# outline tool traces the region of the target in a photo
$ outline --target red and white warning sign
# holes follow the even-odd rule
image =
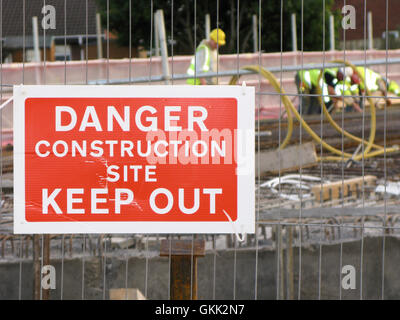
[[[254,104],[255,96],[254,87],[224,86],[14,86],[14,211],[14,233],[253,233],[255,229],[254,198]]]

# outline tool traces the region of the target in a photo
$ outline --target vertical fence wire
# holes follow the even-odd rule
[[[197,67],[196,63],[197,39],[197,2],[198,1],[194,0],[194,25],[193,23],[194,29],[194,49],[195,71],[195,75],[194,79],[196,84],[196,79],[197,73],[196,75]],[[194,259],[194,239],[195,235],[193,233],[192,236],[191,251],[190,272],[190,298],[192,301],[193,297],[193,283],[194,279],[193,279]]]
[[[24,0],[22,2],[22,24],[23,39],[22,62],[22,84],[26,83],[25,82],[25,8],[26,4]],[[22,301],[22,273],[23,247],[22,249],[23,243],[23,234],[22,236],[21,234],[20,239],[19,270],[18,293],[18,299]],[[0,113],[1,123],[1,131],[2,133],[2,112]],[[2,26],[3,16],[1,12],[1,27],[0,27],[2,30]],[[2,187],[1,189],[1,193],[0,197],[2,197],[3,193]],[[3,170],[1,168],[0,174],[2,175],[3,174]],[[1,139],[2,140],[3,136],[1,132]],[[2,63],[2,57],[0,57],[1,61],[1,65]],[[1,141],[1,147],[4,143]],[[2,35],[1,33],[0,37],[2,40]],[[2,152],[0,155],[2,160]],[[1,95],[2,93],[2,86],[1,88]],[[1,214],[1,207],[0,209],[0,216]],[[1,6],[2,8],[2,4],[1,2]],[[1,163],[3,162],[1,159]]]
[[[43,84],[46,84],[46,60],[47,56],[46,51],[47,51],[46,40],[46,27],[45,29],[42,25],[43,29]],[[46,5],[46,0],[43,0],[43,6],[45,9]]]
[[[299,197],[300,201],[299,218],[299,259],[298,274],[299,272],[298,279],[298,300],[302,299],[301,298],[302,271],[302,240],[303,242],[302,235],[302,209],[303,205],[302,192],[302,156],[300,152],[299,161],[299,172],[300,180]],[[303,73],[304,63],[304,0],[301,0],[301,65]],[[299,145],[303,144],[302,143],[302,122],[300,122],[299,131]],[[303,117],[303,102],[300,105],[300,116]]]
[[[61,240],[61,268],[60,287],[60,300],[63,300],[64,288],[64,269],[65,251],[65,236],[63,233]]]
[[[216,235],[213,235],[212,237],[214,253],[213,251],[213,282],[212,295],[212,299],[215,300],[216,298],[216,280],[217,260],[217,250],[216,239]],[[219,83],[219,42],[218,44],[219,33],[217,33],[217,57],[216,74],[217,72],[216,81],[217,86]],[[219,0],[216,0],[216,27],[218,30],[219,26]]]
[[[40,270],[40,274],[39,278],[40,280],[38,286],[39,284],[40,296],[40,300],[43,300],[43,289],[41,281],[42,277],[42,273],[44,262],[44,239],[45,235],[43,233],[41,236],[41,253]],[[47,48],[46,43],[46,29],[47,28],[43,27],[43,83],[45,86],[46,82],[46,52]],[[43,8],[47,7],[46,6],[46,2],[47,1],[43,0]]]
[[[64,0],[64,26],[63,24],[64,32],[64,85],[67,85],[67,0]],[[65,252],[65,234],[62,234],[61,243],[61,268],[60,289],[60,300],[63,300],[64,296],[64,274]]]
[[[109,0],[107,0],[106,5],[106,20],[107,18],[106,26],[106,30],[107,36],[106,40],[107,62],[106,74],[107,76],[107,83],[109,83],[110,79],[110,4]],[[107,299],[106,298],[106,288],[107,282],[106,284],[107,268],[107,235],[103,234],[100,239],[102,239],[103,243],[100,243],[100,247],[104,245],[103,257],[102,261],[103,265],[103,300]]]
[[[129,83],[131,83],[132,73],[132,0],[129,0],[129,16],[128,14],[129,24],[129,46]]]
[[[171,3],[171,28],[170,32],[171,32],[170,38],[171,52],[171,85],[174,85],[174,1],[172,0]],[[174,237],[173,234],[169,234],[167,239],[169,240],[168,261],[168,282],[167,286],[168,290],[167,294],[168,296],[168,300],[171,300],[171,280],[172,252],[172,242]]]
[[[1,64],[0,67],[0,86],[1,90],[0,95],[0,102],[4,101],[3,100],[3,62],[2,64],[3,58],[3,2],[4,1],[0,0],[0,53]],[[1,176],[0,183],[0,221],[2,218],[2,214],[3,190],[3,185],[2,181],[3,181],[2,177],[3,173],[3,161],[0,161],[0,178]],[[0,141],[2,147],[2,141],[3,137],[2,131],[3,127],[2,121],[3,123],[3,111],[1,108],[0,113]],[[0,151],[0,156],[2,160],[3,155],[2,148],[1,146]]]
[[[89,57],[88,40],[88,0],[86,0],[85,3],[85,33],[86,37],[85,48],[85,83],[87,86],[88,82],[88,61]],[[81,295],[83,301],[85,297],[85,267],[86,245],[86,236],[84,233],[82,236],[83,245],[82,250],[82,274]]]
[[[128,16],[129,22],[129,54],[129,67],[128,72],[129,80],[129,84],[131,84],[132,72],[132,0],[129,0],[129,12]],[[129,240],[131,236],[132,235],[126,235],[126,244],[127,242],[125,253],[125,300],[128,300],[128,293],[129,261]]]
[[[363,298],[363,280],[364,250],[364,229],[363,227],[364,223],[362,218],[361,224],[362,222],[361,234],[360,257],[360,295],[359,297],[361,301]],[[367,4],[367,0],[364,0],[364,6],[363,10],[364,18],[363,25],[364,31],[363,29],[364,35],[363,33],[364,41],[364,73],[366,76],[366,63],[367,59],[366,40],[366,32],[367,28],[366,23],[367,10],[366,12]],[[362,169],[362,176],[363,180],[362,187],[362,205],[363,211],[365,208],[365,179],[364,181],[365,173],[365,167],[364,150],[365,146],[362,143],[362,161],[361,165]],[[365,138],[365,91],[363,97],[361,97],[363,106],[362,111],[362,140],[366,139]]]
[[[343,257],[343,242],[341,238],[343,233],[342,219],[340,219],[339,234],[340,247],[339,272],[339,299],[342,300],[342,279]],[[341,169],[342,191],[340,196],[342,201],[341,202],[342,208],[344,208],[344,196],[343,198],[344,190],[344,171],[345,173],[344,164],[344,133],[342,130],[341,135],[341,150],[342,154]],[[341,97],[343,104],[341,115],[341,126],[344,130],[344,121],[345,107],[344,103],[345,87],[345,79],[344,77],[341,93]],[[346,61],[346,28],[343,28],[343,60]],[[344,0],[344,8],[346,5],[346,0]],[[345,72],[343,69],[344,76],[345,78]],[[345,65],[342,67],[345,68]]]
[[[260,190],[261,178],[260,165],[255,169],[256,171],[257,186],[258,186],[255,197],[257,202],[255,209],[256,209],[255,241],[255,271],[254,294],[254,300],[258,300],[258,275],[259,253],[259,242],[258,238],[259,230],[259,223],[258,225],[260,214]],[[258,67],[261,68],[261,18],[262,14],[261,9],[261,0],[259,0],[258,3],[258,51]],[[262,96],[260,94],[259,99],[259,104],[256,113],[257,111],[257,152],[257,163],[260,164],[260,120],[261,100]],[[261,75],[262,74],[258,73],[258,92],[261,93]],[[281,1],[281,7],[282,5],[282,0]]]
[[[102,262],[103,264],[103,295],[102,297],[104,301],[106,298],[106,278],[107,260],[107,235],[104,235],[104,237],[101,237],[102,241],[104,242],[104,249]],[[100,243],[100,246],[102,246],[103,244]]]
[[[107,34],[106,39],[106,47],[107,65],[106,69],[107,83],[109,83],[110,71],[110,45],[109,41],[110,35],[110,21],[109,17],[110,13],[110,5],[109,0],[107,0],[106,5],[107,6],[106,11],[107,16],[105,17],[107,18],[106,25],[106,30]]]
[[[240,61],[239,57],[240,51],[239,43],[240,35],[240,0],[237,0],[236,7],[236,43],[237,49],[236,47],[237,52],[236,59],[237,76],[239,79],[239,73]],[[237,274],[236,276],[237,270],[237,238],[238,237],[234,236],[234,257],[233,262],[234,266],[233,267],[233,300],[237,299],[236,298],[236,280]]]
[[[318,300],[321,300],[321,296],[322,294],[321,290],[322,282],[322,236],[323,224],[322,211],[320,215],[319,235],[319,239],[318,274]],[[321,138],[320,147],[320,186],[321,190],[320,195],[320,206],[322,210],[323,204],[323,184],[324,186],[323,177],[323,164],[324,166],[323,157],[323,148],[322,144],[323,134],[323,118],[324,120],[323,114],[323,110],[321,107],[320,114],[320,134]],[[326,49],[325,35],[326,29],[326,15],[325,11],[326,6],[326,2],[327,1],[323,0],[322,9],[322,45],[323,57],[322,78],[323,84],[325,77]],[[321,97],[322,103],[325,103],[323,92],[321,92]]]
[[[148,84],[151,85],[152,68],[153,46],[153,32],[157,32],[153,29],[154,25],[153,21],[154,17],[154,4],[153,0],[151,0],[150,5],[150,14],[151,18],[150,25],[150,57],[149,62],[150,60],[149,73],[149,79]],[[147,233],[146,237],[145,250],[145,282],[145,293],[144,295],[147,300],[148,298],[148,281],[149,259],[149,236]],[[156,37],[155,41],[159,40]]]
[[[276,299],[280,301],[282,297],[281,284],[281,279],[283,270],[281,268],[282,251],[281,250],[282,241],[281,232],[282,232],[281,225],[281,209],[282,205],[281,196],[282,192],[281,187],[281,152],[282,122],[282,100],[280,96],[279,106],[278,127],[278,193],[278,224],[276,227],[276,268],[277,272],[276,283]],[[280,71],[279,76],[280,84],[282,84],[283,74],[282,70],[283,66],[283,1],[281,1],[280,6]]]
[[[384,120],[384,165],[383,169],[384,179],[384,217],[383,228],[382,251],[382,260],[381,291],[381,299],[384,300],[385,296],[385,262],[386,240],[386,232],[387,210],[387,156],[386,152],[387,136],[387,90],[385,90]],[[390,1],[386,0],[385,5],[385,32],[386,30],[385,45],[386,52],[385,59],[386,59],[385,70],[386,81],[388,82],[388,47],[389,43],[388,40],[389,36],[388,32],[389,14],[389,2]],[[389,83],[386,84],[389,86]]]

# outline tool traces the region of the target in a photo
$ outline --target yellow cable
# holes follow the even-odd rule
[[[280,96],[283,103],[286,111],[288,124],[286,136],[282,143],[280,147],[281,149],[285,147],[289,142],[293,131],[293,117],[289,107],[288,106],[289,103],[291,103],[290,99],[285,95],[283,94],[285,93],[283,89],[279,84],[275,77],[274,77],[270,79],[263,74],[262,72],[263,68],[259,68],[258,66],[254,65],[248,65],[250,66],[245,66],[241,68],[247,70],[251,71],[255,71],[260,74],[264,76],[272,85],[277,92],[281,94]],[[231,78],[229,85],[233,85],[236,84],[240,77],[240,76],[236,75]]]
[[[375,106],[371,98],[368,98],[371,106],[371,128],[369,140],[367,141],[356,136],[352,134],[345,130],[337,124],[328,111],[324,102],[321,95],[322,95],[321,87],[320,84],[317,88],[318,99],[321,106],[325,116],[330,124],[332,125],[334,129],[348,138],[357,142],[362,143],[367,145],[367,147],[364,151],[364,153],[368,153],[372,146],[373,147],[379,149],[383,149],[383,147],[373,143],[375,138],[376,126],[376,111]],[[344,63],[347,65],[356,68],[349,63],[339,60],[336,61],[333,61],[333,63]],[[319,84],[323,74],[323,71],[321,70],[317,83]],[[370,96],[368,88],[367,95]],[[361,80],[364,81],[364,79]]]
[[[349,133],[342,128],[338,126],[331,116],[327,110],[324,102],[321,96],[317,96],[321,105],[328,120],[335,129],[349,138],[356,141],[367,145],[367,146],[363,153],[358,155],[353,158],[353,160],[357,161],[365,158],[369,158],[381,155],[385,153],[389,153],[399,151],[397,147],[390,148],[386,148],[386,149],[382,146],[374,144],[375,137],[376,133],[376,109],[375,104],[371,97],[370,99],[371,94],[369,90],[366,85],[364,85],[368,98],[367,98],[370,104],[371,122],[370,136],[368,141],[364,140],[353,135]],[[343,63],[348,66],[352,68],[355,73],[360,77],[361,81],[365,83],[365,78],[358,71],[354,65],[346,61],[340,60],[335,60],[331,63]],[[335,157],[322,157],[323,160],[340,161],[347,160],[351,158]],[[318,85],[322,76],[322,69],[318,79]],[[321,94],[321,89],[319,85],[317,88],[318,94]],[[370,151],[372,147],[379,149],[370,153]]]
[[[339,156],[329,156],[317,159],[321,160],[334,161],[342,161],[352,158],[352,154],[341,151],[328,144],[315,133],[304,120],[295,108],[276,78],[272,73],[265,69],[256,65],[249,65],[242,68],[243,69],[257,72],[270,82],[275,89],[280,95],[286,111],[288,119],[288,127],[286,136],[280,147],[282,149],[289,143],[293,130],[293,118],[292,113],[314,140],[321,144],[324,148]],[[332,126],[347,137],[354,140],[367,145],[367,146],[363,153],[358,155],[353,158],[356,161],[365,158],[375,157],[384,153],[399,151],[399,148],[391,148],[385,149],[384,147],[374,144],[376,129],[376,112],[375,105],[369,97],[370,101],[371,119],[371,128],[369,140],[367,141],[357,137],[349,133],[340,127],[333,119],[327,110],[324,102],[322,101],[324,112]],[[231,78],[229,84],[232,85],[236,84],[240,76],[236,75]],[[345,63],[350,66],[358,73],[354,66],[346,61]],[[373,146],[379,150],[371,152],[370,151]],[[319,82],[322,75],[321,71],[318,81]],[[364,80],[360,74],[360,76],[363,82]],[[369,91],[367,91],[368,96],[370,96]]]
[[[311,135],[311,137],[319,143],[326,149],[338,155],[342,155],[343,154],[347,157],[351,157],[352,155],[348,153],[344,153],[340,150],[333,147],[321,139],[309,126],[300,115],[297,110],[292,103],[285,94],[285,92],[274,75],[272,73],[265,69],[256,65],[252,65],[248,66],[245,66],[241,69],[255,71],[259,73],[272,84],[276,91],[281,92],[281,98],[283,102],[287,112],[288,118],[288,131],[285,139],[281,145],[281,150],[287,145],[290,140],[293,129],[293,121],[289,120],[289,117],[292,112],[296,118],[302,125],[306,131]],[[231,85],[236,84],[236,83],[240,76],[235,75],[231,79],[229,83]]]

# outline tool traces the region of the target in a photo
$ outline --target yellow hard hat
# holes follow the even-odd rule
[[[226,44],[225,39],[225,35],[224,31],[218,28],[212,30],[210,34],[210,39],[211,39],[217,43],[218,43],[218,45],[222,46]]]

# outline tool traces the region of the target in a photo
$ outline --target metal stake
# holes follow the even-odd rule
[[[169,240],[161,240],[160,256],[171,257],[170,280],[170,300],[197,300],[198,297],[197,292],[197,258],[205,255],[205,241],[196,239],[197,240],[172,240],[171,244]]]

